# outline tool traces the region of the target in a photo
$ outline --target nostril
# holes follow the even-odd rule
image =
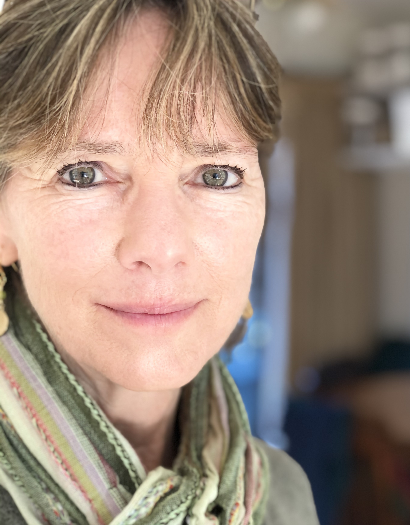
[[[116,249],[116,257],[122,266],[131,270],[144,272],[149,271],[153,274],[158,275],[173,271],[176,269],[181,269],[186,266],[191,257],[189,243],[184,241],[175,242],[172,246],[167,246],[157,240],[157,242],[143,242],[143,237],[132,236],[121,240]],[[167,245],[172,242],[171,238]]]

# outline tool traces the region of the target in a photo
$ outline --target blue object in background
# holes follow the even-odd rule
[[[291,245],[293,224],[294,192],[294,152],[291,143],[283,138],[276,146],[274,154],[269,158],[265,166],[265,177],[267,189],[267,213],[262,248],[262,281],[259,286],[260,305],[265,327],[260,330],[265,340],[261,348],[262,358],[258,388],[258,405],[256,427],[256,434],[271,445],[280,448],[287,448],[287,438],[282,429],[287,407],[288,381],[287,377],[289,353],[289,309],[291,286]]]
[[[291,237],[293,221],[294,179],[294,154],[291,144],[283,138],[276,146],[273,154],[266,153],[261,157],[266,187],[267,206],[264,232],[258,248],[253,275],[250,297],[255,313],[248,323],[248,329],[243,342],[235,348],[231,356],[221,351],[221,356],[228,364],[228,368],[237,384],[245,404],[253,433],[275,447],[286,448],[287,439],[283,431],[283,426],[287,402],[287,373],[289,346],[289,316]]]
[[[258,326],[261,322],[261,315],[254,311],[254,315],[248,322],[248,329],[243,342],[235,347],[231,355],[223,350],[220,355],[222,359],[226,364],[228,369],[235,381],[241,394],[247,412],[253,436],[257,434],[256,423],[257,425],[258,397],[258,386],[262,357],[261,348],[258,344],[258,339],[255,334],[258,330]]]
[[[289,440],[289,447],[287,451],[302,467],[306,473],[311,484],[319,519],[321,525],[334,525],[339,523],[340,511],[347,496],[347,492],[352,475],[353,461],[351,448],[352,426],[352,417],[348,410],[317,399],[308,398],[290,399],[285,424],[285,431]]]

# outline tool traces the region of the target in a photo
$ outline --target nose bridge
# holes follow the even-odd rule
[[[136,194],[128,203],[123,235],[118,247],[118,257],[122,265],[130,269],[140,266],[149,267],[154,274],[163,273],[171,270],[181,263],[187,264],[192,254],[192,248],[189,236],[189,225],[187,220],[186,211],[181,201],[182,197],[173,184],[147,184],[140,188]]]

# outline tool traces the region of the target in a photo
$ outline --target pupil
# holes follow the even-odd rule
[[[210,169],[205,171],[203,175],[203,179],[206,184],[210,186],[223,186],[226,182],[228,178],[228,171],[221,169]]]
[[[95,178],[95,172],[94,168],[90,167],[82,167],[78,168],[71,169],[69,173],[70,179],[73,184],[85,186],[93,182]]]

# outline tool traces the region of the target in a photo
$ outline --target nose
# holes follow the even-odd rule
[[[117,247],[117,257],[122,266],[128,269],[134,270],[138,268],[148,270],[154,275],[162,275],[188,264],[193,256],[193,245],[190,233],[191,227],[186,204],[182,195],[173,188],[156,188],[140,188],[137,195],[128,204],[124,222],[123,235]]]

